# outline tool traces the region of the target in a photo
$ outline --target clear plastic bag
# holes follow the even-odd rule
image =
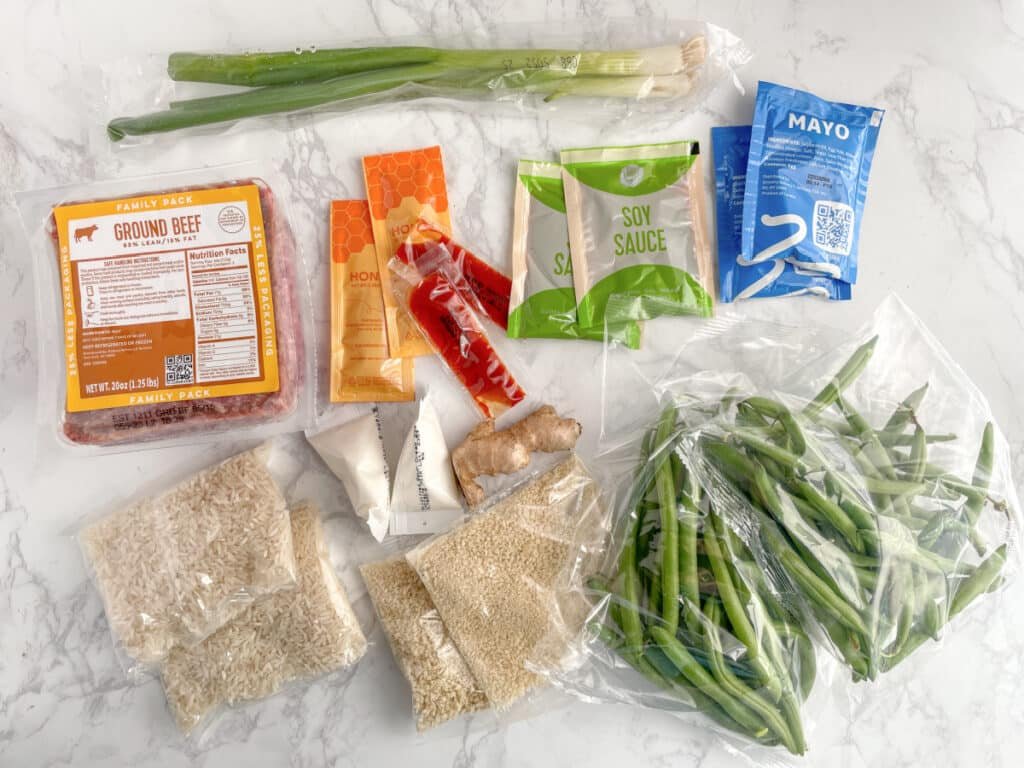
[[[39,426],[76,451],[96,453],[220,439],[226,434],[259,439],[307,427],[315,400],[315,355],[307,274],[282,201],[273,193],[277,176],[263,164],[253,162],[153,176],[70,186],[20,194],[20,215],[32,249],[36,281],[39,333]]]
[[[163,132],[185,129],[217,130],[252,117],[269,117],[288,127],[279,113],[310,112],[344,112],[419,99],[448,107],[462,105],[475,112],[492,104],[497,109],[619,120],[633,113],[676,113],[693,106],[750,59],[750,51],[729,31],[702,21],[671,21],[650,17],[611,18],[582,17],[566,23],[502,24],[466,32],[448,28],[429,36],[354,41],[348,44],[361,48],[338,49],[336,43],[298,46],[283,30],[279,53],[252,51],[207,54],[182,52],[142,59],[113,61],[103,70],[108,138],[117,141],[141,141]],[[238,93],[238,85],[253,88]]]
[[[460,715],[486,709],[488,701],[452,640],[428,592],[403,554],[390,559],[361,566],[360,571],[399,668],[410,684],[417,730],[425,731]]]
[[[597,565],[586,558],[577,558],[576,542],[588,542],[594,548],[604,539],[606,519],[597,484],[579,459],[575,455],[446,534],[428,540],[407,554],[408,563],[417,571],[452,638],[489,701],[498,710],[506,709],[544,681],[540,676],[526,668],[526,661],[560,651],[559,636],[566,640],[578,632],[587,607],[575,594],[560,598],[559,580],[578,570],[587,571]]]
[[[755,764],[783,763],[783,752],[767,748],[779,746],[800,755],[808,748],[803,708],[815,685],[817,667],[813,646],[792,608],[784,584],[758,567],[741,534],[726,517],[716,513],[691,468],[681,442],[688,433],[678,423],[679,410],[670,397],[665,407],[634,408],[630,419],[604,433],[595,465],[616,521],[614,535],[596,547],[589,541],[576,549],[579,560],[601,557],[600,572],[588,577],[585,569],[571,569],[560,582],[560,602],[574,597],[590,608],[583,630],[575,634],[554,632],[556,653],[531,658],[528,666],[562,689],[588,700],[633,703],[686,715],[703,728],[711,724],[737,749],[756,754]]]
[[[247,608],[195,647],[174,646],[161,668],[161,678],[170,708],[182,732],[192,733],[210,720],[220,708],[271,696],[293,682],[308,681],[355,664],[366,651],[367,643],[344,590],[330,563],[318,509],[309,502],[296,505],[289,515],[295,554],[297,583],[293,589],[281,591]]]
[[[394,289],[400,298],[401,308],[422,336],[469,395],[484,418],[496,418],[524,400],[526,393],[503,361],[485,329],[481,318],[487,315],[453,258],[450,246],[438,242],[407,262],[394,257],[389,264]]]
[[[128,657],[125,663],[130,674],[163,661],[175,645],[194,646],[261,598],[295,586],[297,571],[287,505],[267,466],[271,447],[265,444],[198,473],[159,495],[141,500],[85,526],[78,534],[87,562],[100,593],[117,650]]]
[[[698,340],[687,352],[692,358],[705,343],[735,352],[735,379],[720,382],[719,396],[689,407],[683,418],[689,433],[682,446],[716,507],[745,537],[757,564],[786,581],[805,622],[851,670],[855,680],[875,679],[945,632],[956,616],[1009,580],[1017,569],[1020,515],[1009,450],[984,397],[911,311],[894,296],[883,303],[865,328],[820,355],[802,355],[799,333],[785,333],[789,354],[763,353],[778,346],[771,328],[759,330],[766,343],[752,342],[753,332],[739,327]],[[693,380],[662,381],[663,388],[685,398]]]

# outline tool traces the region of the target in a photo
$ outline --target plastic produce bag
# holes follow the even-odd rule
[[[590,568],[597,564],[576,557],[575,544],[584,540],[595,544],[604,538],[604,514],[597,485],[578,457],[572,456],[552,470],[526,484],[446,534],[428,540],[407,554],[407,559],[421,579],[449,633],[489,701],[496,709],[505,709],[544,681],[524,665],[532,657],[546,658],[551,649],[560,649],[556,636],[566,641],[578,631],[587,608],[575,595],[560,600],[557,587],[567,573]]]
[[[852,342],[816,360],[789,360],[793,372],[772,390],[737,389],[729,393],[727,407],[696,431],[689,442],[704,482],[721,512],[758,529],[755,550],[763,565],[783,572],[802,601],[805,615],[814,621],[857,679],[872,679],[896,666],[932,638],[939,638],[950,621],[987,592],[998,587],[1014,571],[1020,515],[1006,443],[992,422],[989,405],[933,337],[899,300],[891,299],[881,306],[870,325]]]
[[[297,581],[295,588],[275,594],[248,608],[194,648],[173,647],[160,672],[170,709],[182,731],[188,734],[208,720],[219,708],[270,696],[291,683],[310,680],[354,664],[366,651],[367,643],[343,588],[330,563],[319,513],[312,503],[301,503],[291,511],[290,521],[296,561]]]
[[[743,538],[726,517],[716,513],[689,465],[681,443],[687,433],[674,402],[660,411],[637,406],[621,426],[606,430],[597,459],[603,488],[611,498],[616,519],[615,534],[598,550],[586,544],[577,549],[580,559],[602,555],[602,567],[596,576],[579,569],[562,581],[563,596],[584,600],[591,608],[584,628],[545,660],[531,658],[529,666],[561,688],[589,700],[627,702],[694,716],[695,724],[715,726],[744,751],[777,745],[801,755],[808,747],[801,707],[812,691],[817,671],[813,648],[774,577],[758,567]],[[774,764],[781,752],[775,751],[764,762]]]
[[[86,526],[78,536],[101,595],[116,646],[130,657],[129,670],[161,662],[175,645],[194,646],[259,599],[296,585],[296,564],[287,505],[268,470],[269,444],[233,457],[186,480],[156,497],[141,500]]]
[[[462,714],[478,711],[489,706],[486,698],[448,633],[428,592],[403,555],[388,560],[362,565],[360,571],[397,663],[411,687],[417,730],[423,731],[441,724]]]
[[[173,52],[146,59],[113,60],[105,70],[107,134],[112,141],[139,141],[164,132],[213,126],[228,126],[254,117],[276,118],[276,125],[287,128],[296,123],[281,116],[293,112],[345,112],[417,99],[478,112],[492,104],[495,109],[618,120],[632,113],[678,113],[694,106],[750,59],[750,51],[729,31],[705,22],[633,16],[627,19],[581,17],[565,23],[493,24],[468,32],[439,27],[432,34],[357,41],[283,39],[280,51]],[[222,85],[236,86],[226,95]]]
[[[942,636],[956,617],[1010,579],[1018,566],[1020,512],[1007,443],[993,422],[987,401],[915,315],[894,296],[883,303],[865,328],[821,355],[803,355],[799,331],[760,328],[761,344],[741,325],[697,340],[684,353],[699,356],[702,345],[734,351],[737,377],[722,386],[719,397],[690,410],[690,434],[682,444],[715,508],[736,528],[748,531],[747,542],[758,565],[785,579],[804,619],[851,670],[854,680],[872,679],[896,667],[919,648]],[[680,395],[693,387],[685,377],[666,388]],[[778,354],[783,338],[789,351]]]

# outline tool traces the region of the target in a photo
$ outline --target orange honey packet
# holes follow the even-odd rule
[[[361,200],[338,200],[331,203],[330,217],[331,225],[331,334],[330,401],[335,402],[386,402],[415,400],[414,360],[390,357],[385,322],[385,305],[382,297],[381,280],[368,204]]]
[[[451,226],[446,184],[440,146],[434,146],[422,149],[364,157],[363,165],[377,258],[377,267],[381,280],[387,336],[391,357],[405,358],[432,354],[432,349],[409,316],[400,309],[400,302],[394,290],[388,265],[402,243],[435,239],[416,225],[421,220],[435,225],[446,234],[450,234]]]

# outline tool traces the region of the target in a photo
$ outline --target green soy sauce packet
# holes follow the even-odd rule
[[[698,143],[692,140],[660,144],[564,150],[561,155],[579,325],[586,329],[668,315],[711,316],[713,309],[713,271],[704,214],[704,192]]]
[[[507,336],[517,338],[583,339],[601,341],[605,338],[604,322],[582,329],[577,322],[573,273],[561,165],[552,162],[520,160],[517,167],[512,255],[513,274]],[[609,338],[635,349],[640,346],[640,325],[630,321],[608,327]]]

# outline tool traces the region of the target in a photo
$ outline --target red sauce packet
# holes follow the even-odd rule
[[[487,418],[495,418],[525,398],[525,393],[495,350],[463,289],[459,288],[450,277],[450,269],[436,268],[418,279],[408,292],[407,301],[408,310],[426,339],[473,398],[481,413]],[[436,260],[444,255],[426,252],[421,259]],[[447,251],[442,245],[434,250]]]
[[[502,329],[507,331],[511,289],[511,279],[481,259],[468,249],[452,240],[441,228],[432,222],[422,219],[417,222],[416,229],[419,234],[428,239],[415,242],[408,240],[399,246],[396,256],[405,263],[416,267],[420,274],[428,274],[438,267],[427,262],[428,255],[434,252],[436,242],[445,246],[455,271],[447,277],[463,292],[466,299]]]

